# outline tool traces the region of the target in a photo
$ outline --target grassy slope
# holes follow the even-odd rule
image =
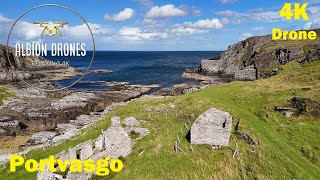
[[[285,70],[281,72],[278,76],[263,80],[252,82],[235,82],[210,88],[183,96],[162,100],[144,100],[140,99],[133,102],[127,107],[118,109],[118,114],[122,116],[135,116],[149,121],[147,128],[156,130],[142,141],[137,143],[133,154],[126,158],[126,165],[123,171],[115,176],[116,179],[150,179],[167,178],[184,179],[188,178],[201,179],[237,179],[241,176],[248,178],[274,179],[279,178],[316,179],[320,172],[320,164],[319,159],[313,162],[305,157],[301,150],[304,146],[310,150],[309,156],[320,156],[320,120],[310,117],[302,117],[284,118],[282,113],[278,113],[271,110],[266,110],[265,107],[274,108],[274,106],[287,104],[294,94],[303,97],[309,97],[319,102],[320,83],[320,61],[310,64],[302,65],[291,63],[285,66]],[[231,148],[235,148],[235,140],[239,141],[242,163],[242,172],[239,171],[239,162],[232,158],[231,151],[227,148],[213,151],[207,146],[193,146],[193,152],[187,150],[191,148],[184,138],[181,147],[185,151],[176,155],[173,151],[173,147],[176,136],[187,119],[193,119],[191,113],[197,116],[207,109],[213,106],[228,111],[234,116],[235,120],[241,120],[240,130],[259,140],[260,144],[256,147],[252,147],[232,135],[231,140]],[[151,118],[143,111],[147,106],[156,109],[162,106],[166,108],[168,115],[167,119],[164,112],[151,114]],[[174,111],[164,104],[171,102],[177,105]],[[309,87],[312,89],[306,92],[300,89]],[[146,151],[141,156],[137,156],[142,149]]]
[[[98,136],[102,129],[108,127],[110,117],[116,115],[122,118],[133,116],[147,121],[146,127],[152,131],[149,135],[136,142],[132,154],[125,159],[125,165],[123,171],[117,174],[113,174],[108,178],[123,179],[233,179],[245,178],[274,179],[278,178],[283,179],[318,179],[320,172],[320,163],[318,158],[320,154],[320,120],[306,116],[286,118],[280,113],[273,111],[274,106],[287,104],[294,94],[300,97],[308,97],[320,103],[319,93],[320,89],[320,62],[315,62],[303,65],[293,62],[286,65],[279,75],[271,78],[252,82],[235,82],[205,89],[182,96],[162,99],[137,99],[125,106],[118,107],[94,128],[86,131],[84,135],[57,147],[51,148],[44,152],[40,150],[29,153],[26,157],[39,159],[47,157],[75,144]],[[255,147],[247,144],[232,134],[229,146],[218,150],[211,150],[210,146],[201,145],[197,146],[193,145],[193,151],[190,150],[190,145],[184,137],[187,133],[186,128],[181,136],[180,129],[189,120],[194,121],[196,117],[210,107],[215,107],[229,112],[234,116],[233,128],[237,120],[241,120],[240,131],[248,134],[259,141],[259,145]],[[9,176],[7,170],[3,170],[0,175],[0,179],[34,179],[35,174],[26,173],[20,169],[20,171]],[[230,148],[234,148],[238,140],[242,162],[240,166],[238,159],[233,159]],[[180,135],[182,152],[175,154],[173,148],[176,139],[176,135]],[[169,106],[170,101],[175,104],[175,109]],[[146,112],[145,108],[152,108],[152,112]],[[311,89],[305,91],[306,87]],[[307,151],[302,152],[302,148]],[[142,155],[137,155],[144,151]]]

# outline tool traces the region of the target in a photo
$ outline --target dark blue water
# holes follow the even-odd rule
[[[191,69],[197,68],[201,59],[211,58],[220,53],[215,51],[206,52],[202,51],[198,52],[193,51],[187,52],[153,52],[147,51],[149,52],[101,51],[95,52],[95,57],[90,69],[106,69],[111,70],[114,72],[106,74],[90,73],[86,75],[77,83],[71,89],[92,90],[108,90],[109,88],[103,85],[103,81],[109,82],[111,81],[126,82],[134,84],[141,84],[145,85],[154,84],[159,84],[163,87],[169,87],[176,84],[195,81],[195,80],[183,78],[182,73],[186,68]],[[61,61],[66,60],[70,61],[71,66],[81,69],[86,69],[89,63],[89,60],[92,52],[87,52],[87,57],[60,58],[52,57],[47,59]],[[73,77],[73,78],[56,82],[58,85],[64,87],[69,85],[76,81],[80,77]],[[101,84],[97,81],[102,81]]]

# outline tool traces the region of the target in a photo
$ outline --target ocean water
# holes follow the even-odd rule
[[[93,62],[92,63],[90,70],[99,69],[106,69],[114,71],[108,74],[96,73],[91,73],[87,74],[77,83],[70,89],[87,90],[109,90],[110,88],[103,85],[103,82],[109,82],[113,81],[122,82],[128,82],[134,84],[141,84],[145,85],[154,84],[159,84],[163,87],[169,87],[173,85],[188,82],[193,82],[196,80],[183,78],[182,73],[186,68],[191,69],[197,68],[201,59],[212,58],[221,52],[214,51],[191,51],[183,52],[179,51],[159,52],[160,51],[153,52],[149,51],[145,52],[123,51],[97,51]],[[73,57],[72,59],[64,57],[65,58],[57,57],[47,57],[47,59],[55,61],[57,60],[62,61],[66,60],[70,61],[70,65],[83,70],[88,67],[92,52],[87,52],[87,57]],[[61,87],[65,87],[76,81],[80,77],[79,76],[56,82]]]

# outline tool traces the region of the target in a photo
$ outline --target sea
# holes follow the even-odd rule
[[[110,87],[104,86],[105,82],[110,82],[114,81],[119,82],[128,82],[132,84],[140,84],[145,85],[156,84],[160,84],[162,88],[170,87],[176,84],[179,84],[187,82],[194,82],[197,80],[184,78],[181,76],[186,69],[194,69],[199,66],[201,59],[205,59],[212,58],[220,53],[219,51],[96,51],[95,54],[94,59],[91,64],[90,70],[104,69],[111,70],[113,73],[88,73],[84,76],[76,83],[68,89],[83,90],[90,90],[101,91],[110,90]],[[69,65],[85,71],[90,63],[92,52],[87,52],[87,57],[47,57],[47,59],[54,61],[69,61]],[[76,76],[76,77],[54,82],[60,87],[66,87],[78,80],[82,76]]]

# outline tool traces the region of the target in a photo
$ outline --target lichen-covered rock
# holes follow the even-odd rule
[[[66,96],[59,100],[52,102],[51,105],[54,110],[58,110],[62,109],[78,107],[84,107],[87,105],[87,101],[91,99],[96,97],[94,93],[76,92],[70,95]]]
[[[38,171],[37,176],[37,180],[64,180],[63,176],[58,174],[56,174],[50,171],[49,169],[49,165],[47,163],[45,166],[45,171],[43,172]]]
[[[147,128],[133,127],[129,127],[125,128],[125,130],[128,134],[133,135],[137,134],[140,136],[138,137],[132,137],[138,139],[139,139],[149,134],[150,133],[148,129]]]
[[[56,129],[55,129],[58,134],[65,134],[67,132],[72,132],[76,133],[77,131],[77,126],[70,124],[58,124]]]
[[[76,135],[80,130],[74,125],[70,124],[58,124],[56,130],[56,131],[59,135],[54,137],[51,142],[51,143],[55,145],[70,139]]]
[[[15,94],[20,98],[45,98],[47,97],[47,93],[45,92],[46,91],[38,88],[31,87],[19,88],[12,87],[14,88],[11,88],[11,91]]]
[[[26,145],[30,146],[42,144],[50,143],[52,139],[56,136],[56,133],[55,132],[47,131],[42,131],[44,132],[39,132],[32,135],[31,139],[28,140],[26,144]]]
[[[123,122],[126,126],[130,127],[134,127],[142,125],[144,122],[142,121],[140,121],[133,117],[128,117],[124,119]]]
[[[98,118],[98,116],[92,115],[81,115],[77,117],[76,120],[70,120],[70,124],[77,126],[83,126],[91,123],[97,120]]]
[[[227,112],[222,111],[214,108],[211,108],[199,116],[191,128],[191,143],[194,144],[209,144],[215,146],[227,146],[229,145],[229,141],[230,133],[232,125],[232,119],[231,115]]]
[[[127,132],[121,127],[120,122],[120,118],[118,117],[112,117],[112,125],[101,135],[104,137],[105,147],[105,151],[108,152],[111,157],[121,157],[119,156],[125,157],[131,153],[132,146],[132,142]]]

